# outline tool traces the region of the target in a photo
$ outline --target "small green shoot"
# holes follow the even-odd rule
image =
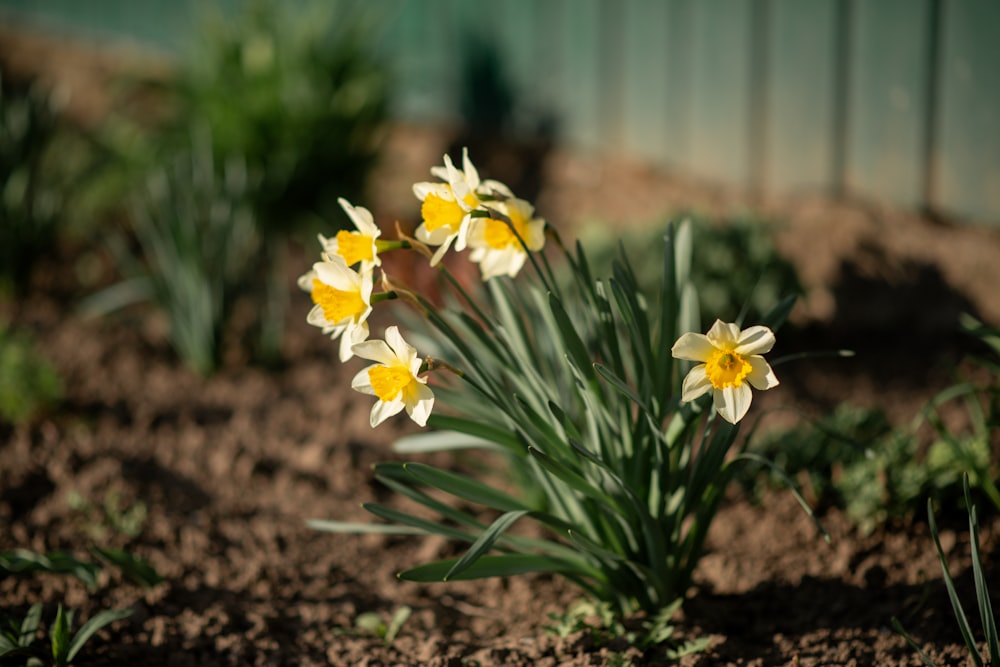
[[[22,424],[29,421],[57,402],[62,396],[62,381],[54,367],[38,350],[32,338],[27,333],[11,330],[0,322],[0,423]]]
[[[26,664],[32,667],[47,664],[56,667],[65,667],[72,663],[83,647],[92,636],[104,627],[131,615],[132,610],[106,610],[99,613],[86,622],[76,633],[72,634],[74,611],[64,609],[62,605],[58,606],[55,619],[49,628],[49,645],[47,649],[36,645],[38,637],[42,608],[39,603],[31,606],[20,624],[7,618],[0,633],[0,661],[17,657],[27,657]]]
[[[973,574],[980,618],[990,659],[989,665],[1000,665],[1000,643],[993,609],[984,575],[980,550],[979,527],[976,508],[972,501],[970,490],[969,478],[966,474],[963,478],[963,488],[969,515],[969,528],[971,544]],[[957,623],[968,651],[970,659],[975,667],[984,667],[982,656],[974,638],[972,630],[957,594],[942,546],[934,517],[932,500],[928,500],[927,508],[929,525],[942,570],[944,581]],[[928,656],[905,630],[897,618],[893,617],[892,622],[893,626],[916,652],[927,667],[938,667],[936,663]]]
[[[69,493],[67,501],[71,509],[82,515],[84,522],[84,529],[93,540],[104,541],[110,533],[116,533],[131,538],[137,537],[141,532],[148,514],[146,505],[140,501],[130,505],[122,504],[120,492],[116,489],[108,489],[100,506],[91,502],[76,492]]]
[[[412,609],[404,605],[394,611],[388,623],[384,621],[382,615],[375,611],[360,613],[355,620],[355,628],[363,633],[375,636],[383,640],[386,645],[392,645],[402,627],[412,614]]]

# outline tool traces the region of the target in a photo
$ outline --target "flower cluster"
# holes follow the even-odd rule
[[[482,180],[465,150],[462,169],[457,169],[446,154],[443,165],[430,169],[438,181],[415,183],[412,190],[421,203],[421,222],[411,239],[383,240],[370,211],[340,198],[339,202],[356,229],[339,231],[333,239],[319,235],[323,258],[297,280],[300,288],[310,293],[314,305],[306,320],[339,342],[339,358],[343,362],[357,356],[378,362],[356,375],[351,387],[378,399],[370,414],[372,427],[403,410],[420,426],[426,425],[434,400],[433,394],[419,374],[431,368],[403,338],[396,326],[387,328],[384,340],[370,341],[368,320],[375,303],[398,296],[396,288],[375,293],[376,273],[382,266],[380,253],[401,248],[424,250],[435,267],[451,247],[457,252],[469,249],[469,259],[479,265],[483,281],[505,275],[514,278],[524,265],[529,252],[543,249],[545,221],[536,216],[532,204],[516,197],[506,185],[496,180]],[[382,273],[382,286],[391,284]]]
[[[421,221],[411,236],[383,239],[368,210],[340,201],[356,228],[321,240],[323,257],[299,281],[315,302],[308,321],[340,341],[340,359],[358,357],[374,362],[353,376],[352,388],[376,399],[369,418],[372,427],[403,411],[417,424],[433,428],[395,443],[398,452],[427,452],[460,449],[480,450],[507,466],[501,479],[522,484],[515,494],[478,477],[417,462],[377,464],[374,478],[426,508],[437,520],[377,503],[363,504],[381,523],[322,520],[310,524],[325,531],[440,535],[469,545],[464,555],[412,566],[397,575],[406,581],[430,582],[544,572],[562,574],[623,616],[641,609],[666,622],[690,586],[710,524],[726,487],[739,427],[750,406],[753,391],[770,389],[779,383],[765,358],[776,340],[773,331],[787,317],[795,297],[780,301],[760,324],[746,327],[718,321],[703,335],[691,272],[692,242],[689,224],[668,225],[663,238],[663,263],[658,294],[644,294],[629,258],[623,253],[608,276],[598,274],[579,243],[572,252],[531,207],[500,182],[482,179],[465,153],[459,170],[448,157],[430,172],[439,180],[414,184],[413,192],[421,204]],[[386,271],[379,256],[390,250],[418,251],[455,289],[454,307],[439,307]],[[369,340],[369,316],[380,302],[399,298],[415,306],[424,322],[395,318],[381,339]],[[478,264],[483,284],[464,285],[441,259],[451,250]],[[545,537],[535,538],[507,531],[520,520],[539,524]],[[423,357],[405,340],[398,323],[405,323],[427,353]],[[436,382],[432,393],[427,373],[446,369],[459,380]],[[461,502],[457,507],[441,502],[438,492]],[[433,414],[436,400],[448,407],[448,414]],[[528,266],[531,270],[515,282],[510,280]],[[667,636],[651,627],[649,637]]]

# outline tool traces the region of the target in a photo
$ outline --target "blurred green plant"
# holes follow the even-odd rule
[[[172,162],[150,173],[142,191],[132,199],[131,217],[138,248],[133,250],[120,238],[114,253],[126,279],[89,297],[80,307],[88,314],[104,314],[136,302],[153,302],[167,315],[170,325],[170,339],[179,356],[200,374],[209,374],[220,364],[225,331],[239,297],[261,287],[264,251],[249,196],[255,184],[250,181],[245,164],[234,158],[217,170],[207,133],[201,132],[190,138],[190,150],[176,154]]]
[[[131,615],[131,610],[105,610],[91,617],[75,634],[71,634],[74,614],[74,610],[64,610],[62,604],[58,605],[55,618],[48,630],[48,647],[38,645],[38,633],[41,622],[42,604],[34,604],[21,620],[6,618],[0,631],[0,664],[16,659],[28,667],[47,665],[64,667],[70,664],[90,638],[102,628]]]
[[[200,44],[174,83],[178,113],[174,121],[183,136],[194,122],[206,122],[212,133],[215,155],[221,159],[240,157],[260,182],[253,193],[260,224],[269,231],[286,233],[306,216],[319,215],[328,220],[339,220],[336,196],[359,197],[378,154],[378,137],[387,116],[388,82],[385,69],[376,61],[367,46],[371,36],[342,3],[314,2],[289,8],[285,3],[259,1],[244,3],[236,20],[219,15],[206,17]]]
[[[321,220],[327,229],[340,220],[337,196],[359,197],[379,155],[381,135],[388,116],[388,70],[377,58],[372,47],[376,33],[363,12],[343,2],[305,2],[292,5],[266,0],[247,0],[225,10],[218,6],[205,8],[187,52],[174,72],[123,81],[123,99],[134,101],[124,105],[131,112],[117,115],[103,130],[103,142],[113,159],[109,179],[121,181],[188,149],[191,134],[207,127],[216,166],[242,160],[256,185],[249,195],[263,237],[282,239],[297,231],[316,231]]]
[[[686,218],[690,222],[693,242],[689,270],[702,312],[711,312],[721,318],[737,321],[759,319],[776,303],[790,294],[802,295],[803,288],[794,265],[779,254],[774,245],[772,235],[774,224],[766,220],[749,217],[716,220],[705,216],[691,215]],[[632,259],[637,284],[644,293],[652,293],[659,281],[659,241],[663,231],[658,227],[621,230],[611,230],[605,225],[590,225],[584,229],[582,240],[587,244],[592,263],[598,273],[611,264],[621,248]]]
[[[644,649],[666,643],[673,638],[675,627],[672,622],[673,616],[681,608],[682,600],[678,599],[642,624],[642,633],[630,629],[615,612],[613,607],[605,602],[582,600],[575,603],[563,614],[551,613],[547,617],[554,623],[543,627],[549,634],[563,639],[582,631],[595,646],[604,646],[617,639],[625,640],[629,645]],[[704,637],[694,640],[689,640],[675,647],[667,647],[664,656],[670,660],[676,660],[685,655],[702,652],[709,645],[710,637]]]
[[[42,554],[28,549],[21,548],[0,552],[0,576],[30,573],[66,574],[75,577],[92,590],[98,586],[98,577],[105,565],[112,565],[130,580],[140,585],[148,587],[154,586],[164,579],[144,560],[122,549],[92,546],[89,551],[98,560],[84,560],[62,551],[53,551]]]
[[[289,5],[272,1],[241,2],[235,16],[206,12],[194,48],[175,73],[164,78],[132,82],[127,88],[158,100],[157,112],[140,121],[118,117],[101,134],[108,168],[102,183],[93,185],[109,193],[139,191],[128,213],[140,248],[139,261],[125,252],[115,252],[129,280],[88,303],[92,312],[106,312],[136,300],[151,299],[169,314],[172,342],[182,358],[203,375],[211,372],[219,365],[223,333],[241,296],[254,300],[247,313],[255,332],[247,356],[267,364],[278,361],[289,297],[284,277],[289,240],[306,232],[343,224],[336,196],[361,193],[378,156],[388,102],[387,70],[376,60],[370,47],[372,32],[345,3],[319,2]],[[130,245],[117,241],[119,250]]]
[[[988,651],[990,665],[1000,664],[1000,642],[987,584],[983,569],[977,512],[972,500],[968,475],[963,475],[962,484],[968,515],[972,566],[978,609]],[[969,659],[975,667],[984,667],[983,659],[955,587],[941,543],[933,511],[933,501],[928,498],[927,505],[928,521],[942,571],[944,581],[955,617],[969,654]],[[928,656],[905,630],[899,620],[893,616],[892,622],[893,626],[918,654],[923,663],[929,667],[938,667],[936,663]]]
[[[110,533],[116,533],[131,538],[137,537],[143,528],[147,515],[146,505],[140,501],[130,505],[122,505],[120,492],[115,489],[108,489],[101,504],[92,503],[77,492],[70,493],[67,500],[69,508],[83,516],[84,530],[92,539],[102,542],[107,539]]]
[[[58,159],[53,153],[58,129],[58,107],[51,95],[36,84],[14,86],[0,72],[0,292],[24,293],[36,259],[50,249],[56,237],[66,198],[64,181],[60,181],[53,162]]]
[[[968,374],[973,376],[942,391],[928,402],[910,426],[893,428],[882,412],[843,405],[817,423],[754,438],[750,450],[774,462],[788,475],[798,478],[809,494],[821,502],[842,507],[862,532],[868,533],[888,519],[911,516],[922,498],[930,498],[945,508],[957,508],[960,503],[959,482],[964,473],[970,475],[973,491],[1000,509],[1000,495],[995,482],[1000,471],[992,453],[996,436],[1000,431],[1000,337],[997,330],[967,316],[960,322],[966,332],[984,342],[984,352],[970,356]],[[760,490],[760,485],[779,481],[777,476],[745,471],[739,481],[746,487]],[[946,409],[953,419],[944,419]]]
[[[359,632],[380,638],[387,645],[392,645],[406,621],[410,618],[413,609],[404,605],[399,607],[393,612],[389,621],[384,621],[382,615],[378,612],[373,611],[360,613],[355,620],[354,627]]]
[[[28,334],[16,331],[0,323],[0,422],[19,424],[29,421],[60,400],[62,393],[62,382],[55,368],[37,349],[32,339]]]

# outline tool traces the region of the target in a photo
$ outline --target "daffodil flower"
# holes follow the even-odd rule
[[[766,390],[778,385],[779,381],[762,355],[770,351],[775,341],[774,333],[766,326],[754,326],[742,331],[738,325],[717,320],[706,335],[692,332],[683,334],[672,347],[672,357],[700,362],[689,371],[682,384],[682,402],[692,401],[712,390],[714,407],[726,421],[735,424],[746,415],[752,400],[751,386],[759,390]]]
[[[502,196],[511,196],[509,189],[499,181],[481,181],[477,170],[469,158],[467,149],[463,149],[463,170],[456,169],[448,155],[444,156],[444,166],[433,166],[430,173],[445,182],[420,182],[413,185],[414,195],[422,201],[421,212],[422,223],[415,231],[414,235],[417,240],[431,246],[438,246],[430,261],[432,266],[438,264],[453,242],[457,251],[462,251],[466,248],[468,232],[472,221],[472,211],[482,207],[481,195],[496,193]]]
[[[539,251],[544,245],[544,219],[534,217],[534,207],[526,201],[514,198],[489,203],[489,207],[510,220],[493,217],[477,218],[470,230],[468,244],[472,251],[469,258],[480,265],[481,274],[484,281],[499,275],[515,276],[523,266],[527,257],[527,251]]]
[[[320,328],[334,339],[340,337],[339,359],[345,362],[353,356],[352,346],[366,340],[369,334],[367,319],[372,311],[371,300],[374,281],[372,268],[362,268],[361,272],[350,269],[341,255],[329,255],[325,261],[315,263],[310,271],[299,278],[298,285],[304,290],[310,292],[314,305],[307,318],[309,323]]]
[[[353,206],[345,198],[339,198],[338,202],[350,218],[356,227],[356,231],[340,230],[334,238],[329,239],[319,234],[319,239],[327,256],[339,255],[349,267],[359,264],[362,269],[380,266],[381,260],[378,254],[377,238],[381,235],[381,231],[375,223],[371,212],[366,208]]]
[[[373,428],[387,419],[405,409],[410,418],[421,427],[426,425],[434,404],[434,394],[426,384],[426,379],[417,377],[423,362],[417,355],[416,350],[403,339],[396,326],[386,328],[385,340],[370,340],[355,345],[353,351],[359,357],[377,362],[358,373],[352,380],[352,388],[362,393],[374,396],[378,399],[371,410],[370,423]]]

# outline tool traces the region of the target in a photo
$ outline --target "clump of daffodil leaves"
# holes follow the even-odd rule
[[[353,377],[352,388],[374,397],[372,427],[403,411],[425,431],[396,442],[396,451],[410,454],[449,449],[480,449],[499,453],[519,491],[504,490],[474,476],[417,462],[377,464],[373,474],[387,487],[438,515],[437,521],[374,502],[363,506],[381,521],[365,523],[315,519],[309,522],[317,530],[442,536],[469,545],[463,556],[415,565],[398,574],[401,579],[420,582],[460,580],[541,572],[563,575],[619,615],[672,613],[685,595],[735,460],[748,455],[729,456],[754,393],[780,384],[765,356],[775,342],[774,331],[789,314],[795,297],[779,302],[763,321],[750,327],[718,321],[702,335],[695,291],[689,279],[691,235],[687,224],[669,225],[664,234],[662,280],[656,294],[641,294],[627,256],[614,263],[611,276],[594,276],[581,245],[568,249],[554,229],[502,183],[482,179],[465,152],[461,170],[447,157],[430,172],[437,180],[413,185],[423,218],[412,237],[383,238],[369,211],[340,200],[355,228],[321,240],[322,258],[298,282],[315,303],[307,321],[339,341],[340,360],[358,357],[372,362]],[[421,252],[454,289],[454,300],[441,308],[382,269],[381,254],[392,251]],[[387,326],[382,338],[370,338],[369,315],[377,308],[395,308],[405,303],[415,307],[417,327]],[[481,269],[482,285],[466,286],[440,261],[447,252],[464,254]],[[526,536],[510,528],[527,520],[541,525],[543,537]]]

